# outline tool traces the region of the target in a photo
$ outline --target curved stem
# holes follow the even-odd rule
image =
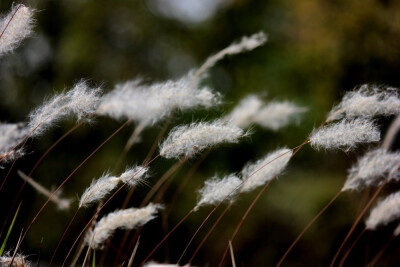
[[[349,255],[352,250],[355,246],[359,240],[363,235],[366,232],[366,228],[364,228],[360,233],[348,250],[347,250],[345,254],[339,263],[338,267],[342,267],[343,266],[345,261]]]
[[[342,191],[339,191],[325,206],[306,226],[292,243],[286,251],[282,257],[277,264],[276,267],[279,267],[283,262],[287,256],[300,239],[304,234],[313,224],[325,211],[337,198],[341,195]]]

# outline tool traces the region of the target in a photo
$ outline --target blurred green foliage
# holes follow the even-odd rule
[[[175,115],[170,126],[218,117],[230,111],[240,99],[251,93],[261,94],[267,100],[290,100],[309,109],[300,122],[275,133],[254,126],[251,138],[236,146],[226,146],[213,150],[192,178],[174,207],[168,223],[170,229],[195,205],[196,190],[202,186],[204,180],[216,173],[228,173],[240,170],[247,161],[256,159],[279,146],[293,147],[301,143],[345,92],[363,83],[374,83],[400,87],[400,2],[391,0],[325,0],[304,0],[300,1],[280,0],[230,0],[204,21],[193,22],[166,17],[153,7],[157,1],[95,0],[39,0],[24,2],[37,10],[35,34],[21,45],[15,52],[0,59],[0,119],[7,122],[24,121],[30,110],[41,104],[46,96],[70,87],[81,78],[89,79],[90,84],[101,85],[108,91],[117,83],[141,76],[150,82],[176,78],[199,65],[210,55],[243,36],[262,30],[269,35],[269,43],[255,51],[227,58],[213,68],[206,82],[225,97],[223,105],[211,111],[202,110]],[[295,157],[286,173],[270,186],[256,205],[233,244],[238,266],[269,266],[275,264],[297,235],[308,222],[341,187],[346,175],[346,170],[365,148],[353,154],[316,152],[306,147]],[[285,262],[285,266],[316,266],[328,264],[355,217],[361,204],[361,193],[344,194],[323,216],[298,244]],[[94,124],[81,127],[57,147],[32,176],[48,188],[60,184],[75,167],[99,144],[107,138],[122,123],[99,117]],[[81,169],[65,187],[63,194],[78,199],[92,179],[113,168],[134,127],[131,125],[114,138]],[[59,239],[75,210],[65,213],[48,206],[32,229],[23,246],[23,252],[35,259],[43,236],[42,260],[49,259]],[[257,192],[242,198],[233,207],[203,248],[194,264],[217,264],[232,232]],[[73,125],[74,120],[64,122],[41,138],[29,142],[30,154],[18,162],[1,197],[4,208],[8,204],[22,183],[15,173],[18,168],[28,171],[47,148]],[[210,209],[204,209],[190,217],[170,240],[156,255],[156,259],[176,261],[185,245]],[[379,234],[371,233],[368,238],[362,239],[347,261],[349,265],[363,265],[365,259],[371,259],[388,239],[390,231],[382,230]],[[159,220],[150,223],[143,231],[136,264],[140,262],[165,233]],[[141,163],[163,126],[157,125],[142,135],[142,140],[131,149],[125,163]],[[46,199],[26,187],[19,225],[25,228]],[[57,257],[60,262],[84,224],[95,210],[91,209],[81,213],[69,232]],[[197,160],[193,160],[183,166],[163,200],[168,203],[186,173]],[[393,242],[383,258],[381,267],[400,262],[398,243]],[[151,185],[175,162],[162,159],[152,165]],[[130,205],[138,205],[149,188],[145,186],[136,191]],[[111,202],[102,214],[121,206],[125,192]],[[12,1],[0,1],[0,9],[6,13],[12,5]],[[117,245],[122,235],[121,230],[113,240]],[[18,228],[14,234],[14,247],[18,238]],[[203,229],[195,244],[206,233]],[[112,264],[114,251],[107,258]],[[385,128],[390,121],[381,121]],[[6,169],[1,171],[2,178],[7,173]],[[189,251],[187,257],[194,251],[194,245]]]

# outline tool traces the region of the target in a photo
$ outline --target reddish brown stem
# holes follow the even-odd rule
[[[330,264],[330,267],[333,267],[334,264],[344,246],[350,236],[353,232],[365,213],[372,204],[375,199],[379,194],[383,188],[386,182],[386,181],[381,185],[380,185],[372,197],[364,208],[356,219],[351,228],[347,234],[345,238],[341,244],[335,255]]]
[[[311,220],[297,237],[292,243],[281,258],[276,266],[277,267],[279,267],[283,262],[287,256],[300,239],[304,234],[313,224],[325,211],[337,198],[341,195],[342,191],[339,191],[326,205],[315,217]]]
[[[87,157],[75,168],[72,172],[57,188],[51,195],[43,205],[33,219],[27,228],[24,234],[23,235],[22,239],[24,239],[30,229],[41,213],[54,196],[65,184],[88,160],[102,147],[114,136],[126,126],[130,121],[128,120],[114,132],[102,143]]]
[[[0,39],[1,39],[7,28],[16,14],[20,7],[21,7],[25,0],[22,0],[18,6],[10,19],[3,30],[0,35]]]
[[[347,250],[345,254],[339,263],[339,265],[337,266],[341,267],[343,266],[345,261],[349,255],[352,250],[355,246],[359,240],[363,235],[366,231],[366,228],[364,228],[360,233],[348,250]]]

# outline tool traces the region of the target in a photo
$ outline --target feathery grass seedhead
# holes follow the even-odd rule
[[[257,112],[254,117],[254,122],[258,124],[264,128],[269,129],[276,131],[283,127],[288,125],[293,119],[299,118],[300,114],[304,113],[307,109],[302,107],[298,107],[298,106],[288,101],[281,102],[271,102]]]
[[[207,148],[224,142],[231,143],[237,143],[240,137],[247,135],[243,131],[243,130],[235,126],[230,125],[220,120],[209,123],[199,122],[201,123],[193,123],[189,125],[179,126],[172,129],[169,135],[160,146],[160,155],[166,158],[180,158],[184,156],[191,157]]]
[[[250,126],[254,122],[254,118],[257,114],[257,113],[263,105],[263,101],[259,97],[255,95],[249,95],[240,101],[238,105],[223,119],[229,122],[231,124],[237,126],[244,129]]]
[[[149,168],[144,168],[141,166],[127,168],[119,177],[113,176],[106,174],[97,180],[93,180],[90,186],[86,189],[81,198],[79,203],[79,207],[88,206],[93,203],[97,202],[101,200],[113,190],[121,183],[127,183],[128,187],[133,187],[144,180]]]
[[[230,174],[222,179],[216,176],[206,181],[204,187],[198,191],[200,195],[200,198],[195,208],[193,209],[198,210],[201,206],[210,205],[215,205],[219,203],[225,199],[230,193],[242,183],[241,179],[234,174]],[[227,199],[231,199],[236,194],[231,194]]]
[[[165,82],[156,83],[148,85],[143,84],[141,79],[139,79],[116,85],[115,89],[103,97],[97,113],[109,116],[115,119],[127,118],[139,123],[144,123],[148,126],[162,120],[176,110],[182,111],[197,107],[202,107],[209,108],[216,105],[220,102],[220,98],[219,94],[213,93],[209,88],[205,87],[199,88],[199,80],[194,80],[192,72],[189,72],[189,74],[177,80],[169,80]]]
[[[249,36],[244,36],[239,42],[235,42],[230,45],[207,59],[204,63],[196,72],[196,77],[201,77],[205,75],[209,69],[215,65],[219,61],[225,57],[225,56],[238,54],[243,52],[250,51],[264,44],[268,39],[266,33],[260,32]]]
[[[248,179],[244,182],[241,190],[244,192],[248,192],[258,187],[264,185],[268,181],[272,179],[278,175],[284,170],[288,163],[292,155],[293,151],[287,148],[283,148],[272,152],[267,155],[262,159],[259,160],[254,163],[249,163],[242,169],[241,173],[242,179]]]
[[[385,149],[379,149],[379,148],[368,152],[361,158],[358,161],[349,171],[349,174],[347,180],[343,186],[342,191],[351,190],[360,190],[366,187],[374,185],[378,185],[383,182],[383,178],[396,167],[396,165],[400,164],[400,152],[390,152]],[[399,177],[399,173],[394,171],[390,178],[393,180],[397,180]]]
[[[26,260],[26,256],[20,255],[22,254],[17,254],[13,260],[13,256],[8,252],[5,256],[0,257],[0,266],[22,267],[30,267],[32,266],[31,262],[30,262]],[[12,265],[11,263],[12,261]]]
[[[25,124],[21,123],[5,123],[0,125],[0,156],[1,164],[11,161],[23,155],[23,149],[15,149],[27,136],[29,132]]]
[[[61,93],[52,97],[52,98],[36,109],[29,115],[30,119],[28,127],[32,132],[32,136],[38,136],[58,121],[71,114],[77,115],[78,120],[84,120],[89,118],[97,109],[100,99],[100,95],[102,91],[100,88],[92,88],[88,87],[85,81],[79,81],[70,91]]]
[[[372,118],[378,116],[386,116],[400,114],[400,101],[397,88],[384,88],[366,84],[361,86],[356,91],[347,92],[340,103],[332,109],[328,116],[328,121],[336,120],[345,117],[351,119],[358,117],[365,118]]]
[[[340,149],[347,151],[357,147],[360,143],[378,142],[380,139],[380,134],[379,130],[375,124],[371,120],[363,119],[358,119],[350,120],[344,119],[339,122],[322,127],[318,130],[314,130],[311,134],[310,139],[311,145],[317,149]]]
[[[398,192],[390,195],[383,200],[379,202],[375,208],[371,212],[366,222],[366,228],[371,230],[375,230],[378,226],[382,225],[386,225],[391,222],[399,218],[400,216],[400,192]]]
[[[34,21],[33,16],[34,10],[23,5],[14,5],[13,9],[7,15],[3,15],[0,19],[0,33],[7,27],[0,39],[0,56],[17,48],[22,41],[24,39],[29,36],[32,32]],[[18,7],[20,7],[13,18],[12,17],[14,13]],[[12,19],[9,24],[11,17]]]
[[[20,144],[27,135],[28,133],[28,129],[27,129],[25,124],[21,123],[3,123],[5,124],[0,124],[0,153],[2,154],[7,152],[11,149]]]
[[[157,211],[163,208],[163,205],[150,203],[146,207],[138,209],[134,208],[127,209],[123,210],[118,210],[109,214],[105,216],[97,222],[95,226],[93,231],[87,236],[86,241],[87,245],[91,244],[91,248],[102,248],[106,240],[113,234],[116,229],[124,229],[126,230],[135,228],[144,225],[151,220],[155,218]]]

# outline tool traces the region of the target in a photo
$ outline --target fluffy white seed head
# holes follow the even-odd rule
[[[254,117],[254,122],[258,124],[264,128],[269,129],[276,131],[283,127],[288,125],[292,120],[298,118],[302,113],[306,111],[306,109],[298,106],[292,103],[287,101],[281,102],[272,102],[268,103],[265,107],[261,108]]]
[[[378,226],[382,225],[386,225],[391,222],[399,218],[400,216],[400,192],[392,194],[387,197],[382,201],[378,203],[376,207],[372,210],[366,222],[366,228],[371,230],[375,230]]]
[[[134,208],[127,209],[123,210],[118,210],[109,214],[105,216],[97,222],[95,226],[93,231],[87,236],[86,240],[86,244],[89,245],[93,248],[102,248],[106,240],[113,234],[116,229],[133,229],[144,225],[151,220],[155,218],[158,210],[162,209],[162,205],[158,204],[154,204],[150,203],[146,207],[138,209]]]
[[[237,126],[244,129],[250,126],[254,122],[254,118],[259,110],[263,106],[263,102],[258,96],[254,95],[250,95],[245,98],[241,100],[237,106],[223,119],[230,122],[233,125]]]
[[[18,153],[18,149],[14,149],[26,138],[29,132],[26,126],[22,123],[5,123],[0,125],[0,154],[1,162],[3,163],[11,158],[13,159],[17,156],[23,154],[19,152]]]
[[[81,198],[79,203],[79,207],[87,206],[93,203],[95,203],[101,200],[106,196],[113,190],[121,183],[127,183],[128,187],[132,187],[143,181],[147,172],[148,172],[148,168],[144,168],[140,166],[135,167],[127,168],[125,172],[118,177],[106,174],[97,180],[93,180],[90,186],[86,189]]]
[[[242,179],[248,179],[244,182],[241,190],[244,192],[248,192],[258,187],[264,185],[268,181],[272,179],[278,175],[284,170],[288,163],[292,155],[293,151],[287,148],[283,148],[272,152],[267,155],[263,158],[253,163],[250,163],[245,166],[241,172]]]
[[[233,43],[224,49],[220,51],[214,55],[208,58],[205,62],[196,72],[196,76],[201,76],[205,74],[209,68],[213,67],[216,63],[225,57],[225,56],[238,54],[243,52],[250,51],[264,44],[267,40],[267,36],[264,32],[260,32],[249,36],[245,36],[238,42]]]
[[[94,113],[98,106],[100,100],[101,88],[91,88],[87,86],[86,82],[80,80],[70,91],[61,93],[55,96],[33,111],[30,115],[30,119],[28,127],[31,132],[32,130],[32,136],[38,136],[58,121],[71,114],[77,115],[78,120],[88,119],[88,117]]]
[[[358,90],[347,92],[340,103],[332,109],[328,116],[328,121],[340,119],[344,117],[352,119],[357,117],[368,118],[372,118],[378,116],[384,116],[400,114],[400,101],[397,90],[393,88],[382,88],[371,85],[362,85]]]
[[[27,7],[23,5],[21,5],[16,13],[15,12],[19,5],[15,5],[11,12],[6,15],[3,15],[0,19],[0,32],[4,32],[3,31],[8,23],[8,25],[6,29],[0,39],[0,56],[17,48],[22,41],[32,33],[33,25],[33,9]],[[14,16],[9,24],[9,22],[13,14]]]
[[[323,127],[318,130],[313,131],[310,137],[310,142],[312,146],[318,149],[324,148],[325,149],[340,149],[348,151],[356,147],[361,143],[376,142],[380,141],[380,134],[379,130],[375,124],[371,121],[366,119],[362,119],[348,120],[344,119],[337,123],[329,125]]]
[[[160,146],[160,155],[166,158],[179,158],[184,156],[191,157],[207,148],[224,142],[229,143],[234,143],[238,142],[239,138],[244,136],[245,134],[241,128],[226,123],[219,120],[209,123],[202,122],[198,123],[193,123],[189,125],[179,126],[172,129],[169,135]]]
[[[116,119],[127,118],[139,123],[143,123],[147,126],[155,123],[169,115],[174,111],[178,110],[182,111],[197,107],[202,107],[209,108],[219,103],[220,99],[219,94],[214,93],[207,87],[203,87],[199,88],[198,80],[194,79],[192,72],[177,80],[171,80],[164,82],[147,85],[143,84],[141,79],[136,80],[117,85],[114,90],[104,96],[101,102],[97,114],[106,115]]]
[[[384,181],[382,178],[386,178],[390,172],[391,179],[398,179],[399,176],[397,171],[392,172],[400,162],[400,152],[390,152],[384,149],[375,149],[370,151],[360,158],[356,164],[349,170],[349,174],[347,180],[343,186],[342,191],[351,190],[360,190],[366,187],[373,185],[377,185]]]
[[[226,198],[229,200],[236,194],[232,193],[229,197],[227,197],[234,189],[239,187],[242,182],[240,178],[238,178],[235,174],[231,174],[221,179],[216,176],[212,178],[205,182],[205,184],[203,188],[199,190],[200,198],[195,208],[195,210],[199,209],[201,206],[218,204]]]
[[[116,119],[126,118],[147,126],[155,123],[169,115],[176,110],[182,111],[197,107],[211,108],[220,102],[220,98],[219,94],[214,93],[207,87],[200,87],[201,79],[205,76],[208,70],[217,62],[227,55],[231,55],[251,50],[263,44],[266,40],[266,35],[262,33],[258,33],[248,37],[243,37],[239,43],[235,43],[224,49],[215,55],[207,59],[205,63],[198,69],[194,71],[189,71],[188,74],[177,80],[170,80],[163,82],[147,85],[143,83],[141,79],[138,79],[117,85],[114,90],[107,94],[103,97],[97,113],[103,115],[109,116]]]
[[[12,254],[9,252],[8,252],[3,255],[5,256],[0,257],[0,266],[22,267],[29,267],[33,266],[32,263],[26,260],[26,256],[25,256],[21,254],[15,254],[17,255],[13,258]],[[11,263],[12,261],[12,265]]]

